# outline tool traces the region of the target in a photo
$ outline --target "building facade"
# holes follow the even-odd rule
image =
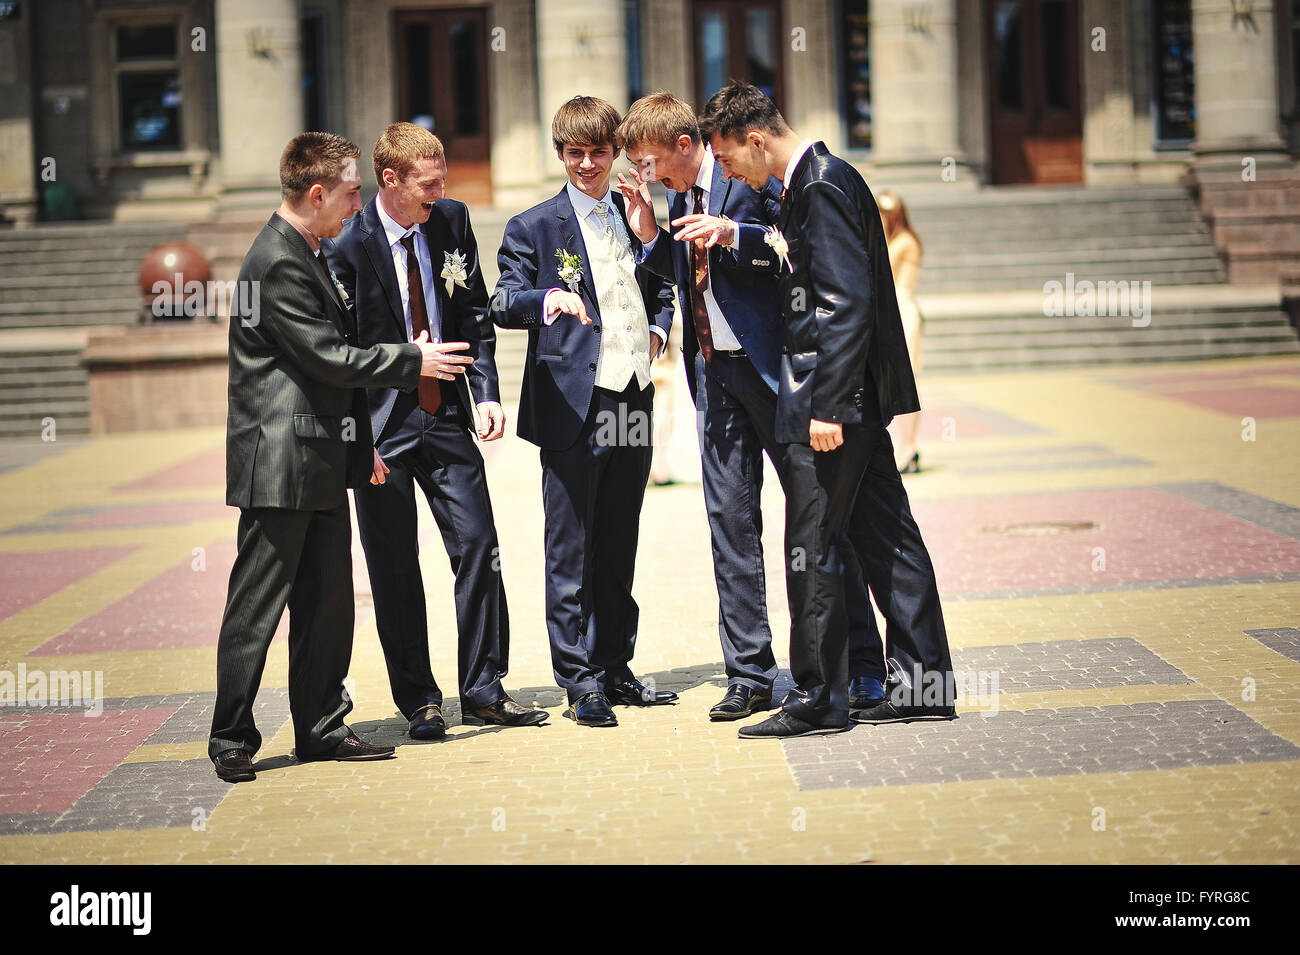
[[[556,187],[561,172],[549,142],[549,119],[558,105],[576,92],[603,96],[622,109],[640,93],[668,88],[698,105],[731,76],[748,79],[770,91],[792,123],[889,183],[1114,185],[1173,181],[1195,168],[1294,170],[1300,139],[1300,0],[491,0],[0,0],[0,208],[7,218],[205,218],[265,205],[283,144],[303,128],[334,129],[368,148],[388,122],[401,118],[430,125],[448,144],[452,194],[473,203],[519,208]]]

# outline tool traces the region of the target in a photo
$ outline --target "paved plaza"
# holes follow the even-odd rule
[[[512,624],[509,692],[551,710],[550,723],[533,729],[459,726],[459,704],[449,696],[447,739],[413,743],[390,699],[360,544],[353,539],[358,618],[349,687],[357,706],[349,721],[363,737],[397,746],[398,759],[373,764],[299,763],[292,757],[284,632],[273,645],[256,714],[265,738],[255,782],[233,786],[218,781],[205,754],[215,686],[215,645],[233,553],[237,511],[224,506],[224,430],[207,429],[40,442],[0,445],[0,682],[9,705],[0,708],[0,862],[881,862],[1300,862],[1300,360],[1266,359],[923,379],[922,472],[905,480],[936,566],[961,694],[956,723],[854,727],[848,734],[783,742],[738,740],[736,723],[710,723],[706,713],[724,692],[715,591],[701,488],[689,481],[647,491],[635,590],[642,609],[635,672],[681,694],[679,706],[618,710],[619,727],[595,732],[562,719],[562,695],[552,678],[544,620],[540,475],[537,450],[514,436],[514,403],[506,439],[485,448]],[[454,695],[456,664],[450,574],[436,527],[419,505],[435,676]],[[789,660],[780,489],[771,479],[765,492],[769,608],[781,664]]]

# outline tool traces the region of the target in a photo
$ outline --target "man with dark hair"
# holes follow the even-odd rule
[[[497,384],[494,325],[486,318],[487,298],[467,206],[446,196],[447,167],[443,145],[431,131],[409,123],[394,123],[378,138],[372,158],[380,193],[350,220],[337,240],[322,243],[350,300],[362,345],[407,342],[427,330],[435,341],[466,342],[474,362],[450,389],[431,381],[417,393],[377,387],[366,391],[377,454],[389,470],[386,479],[357,489],[355,496],[359,529],[371,581],[378,630],[394,699],[413,739],[432,739],[444,735],[443,695],[430,669],[425,591],[419,564],[415,484],[423,491],[440,530],[454,574],[461,712],[463,724],[537,725],[546,720],[547,712],[521,706],[506,694],[501,681],[508,667],[509,625],[497,536],[483,459],[470,434],[476,414],[482,419],[476,433],[485,442],[500,438],[506,426]]]
[[[636,264],[641,244],[630,236],[621,199],[609,187],[619,115],[609,103],[580,95],[563,104],[554,117],[551,137],[570,180],[558,195],[509,220],[498,258],[501,275],[489,311],[498,327],[527,330],[529,339],[519,412],[519,436],[540,446],[545,516],[547,622],[556,681],[565,688],[570,705],[564,714],[581,725],[598,727],[618,724],[610,704],[655,705],[675,702],[677,695],[641,684],[630,669],[640,612],[632,594],[640,513],[651,462],[653,389],[649,365],[667,339],[672,319],[672,287]]]
[[[287,604],[289,611],[289,697],[298,759],[372,760],[393,757],[394,749],[363,743],[342,720],[353,706],[343,685],[351,657],[354,616],[349,513],[345,489],[377,477],[362,386],[415,389],[423,376],[452,380],[468,360],[452,354],[464,346],[433,346],[425,334],[411,344],[357,347],[356,332],[318,245],[320,237],[337,235],[345,219],[360,208],[359,149],[341,136],[315,132],[298,135],[285,149],[280,166],[283,201],[249,249],[239,273],[240,301],[254,305],[247,314],[233,314],[230,320],[226,504],[241,508],[238,542],[217,649],[217,689],[208,751],[219,777],[231,783],[255,779],[251,758],[263,742],[251,712],[270,643]]]
[[[910,508],[885,427],[895,414],[920,410],[897,305],[884,234],[874,199],[858,171],[790,128],[770,99],[750,84],[732,82],[709,99],[700,126],[727,174],[760,189],[775,174],[784,184],[779,223],[769,240],[782,265],[781,300],[785,323],[775,435],[788,449],[786,548],[792,557],[786,571],[792,620],[791,665],[795,686],[776,715],[740,731],[743,738],[785,738],[843,731],[850,721],[843,562],[858,560],[887,622],[886,645],[898,682],[885,703],[852,714],[857,722],[878,723],[954,718],[951,661],[933,567]],[[846,529],[851,548],[841,544]]]
[[[727,694],[709,711],[711,720],[737,720],[770,706],[777,669],[768,619],[762,538],[763,453],[767,454],[784,483],[786,456],[774,433],[782,329],[777,257],[764,238],[779,219],[781,184],[772,176],[760,191],[727,179],[710,146],[702,142],[695,112],[673,93],[660,91],[634,102],[619,128],[619,144],[637,169],[619,179],[631,225],[646,249],[646,266],[676,284],[685,325],[683,337],[687,377],[696,406],[703,484],[719,603],[719,630],[728,682]],[[860,708],[883,701],[884,661],[875,617],[858,573],[846,574],[845,584],[855,669],[849,692]],[[641,182],[659,181],[669,189],[669,215],[678,241],[657,226],[648,191]]]

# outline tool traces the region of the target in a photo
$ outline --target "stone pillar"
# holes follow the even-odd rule
[[[1281,136],[1277,90],[1275,20],[1272,0],[1254,0],[1248,14],[1234,14],[1233,5],[1221,0],[1192,0],[1196,112],[1196,151],[1199,165],[1224,163],[1239,166],[1242,155],[1282,154],[1286,147]]]
[[[302,130],[303,104],[301,89],[300,29],[297,0],[216,0],[215,10],[218,94],[222,183],[225,191],[221,204],[224,211],[251,202],[264,206],[273,192],[277,204],[279,188],[278,171],[279,158],[287,142]]]
[[[0,218],[6,217],[19,221],[32,220],[36,210],[36,176],[32,110],[33,102],[30,23],[34,13],[30,8],[14,18],[0,23]]]
[[[892,183],[941,183],[946,159],[958,182],[975,185],[960,144],[957,0],[936,0],[922,5],[900,0],[873,0],[871,8],[872,104],[874,119],[874,147],[872,161],[879,178]]]
[[[552,182],[563,178],[563,170],[555,156],[550,136],[552,118],[559,106],[575,95],[591,95],[607,100],[623,113],[629,104],[623,4],[602,0],[536,0],[537,61],[539,85],[539,119],[543,175]]]

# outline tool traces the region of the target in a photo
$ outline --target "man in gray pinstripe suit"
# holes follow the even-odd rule
[[[349,514],[345,487],[384,479],[380,464],[375,460],[362,388],[368,386],[415,390],[422,375],[450,380],[471,361],[456,354],[466,343],[429,344],[427,334],[413,344],[381,344],[365,349],[356,347],[356,326],[319,249],[319,238],[338,235],[344,219],[361,209],[357,145],[330,133],[302,133],[288,144],[279,164],[283,202],[246,254],[239,276],[240,301],[253,305],[249,313],[232,315],[230,324],[227,456],[227,504],[241,508],[238,543],[217,650],[217,692],[208,752],[219,777],[232,783],[255,779],[251,758],[263,742],[251,713],[269,646],[286,604],[289,609],[289,696],[298,759],[372,760],[393,757],[394,749],[363,743],[342,720],[353,706],[342,684],[350,663],[354,619]]]

